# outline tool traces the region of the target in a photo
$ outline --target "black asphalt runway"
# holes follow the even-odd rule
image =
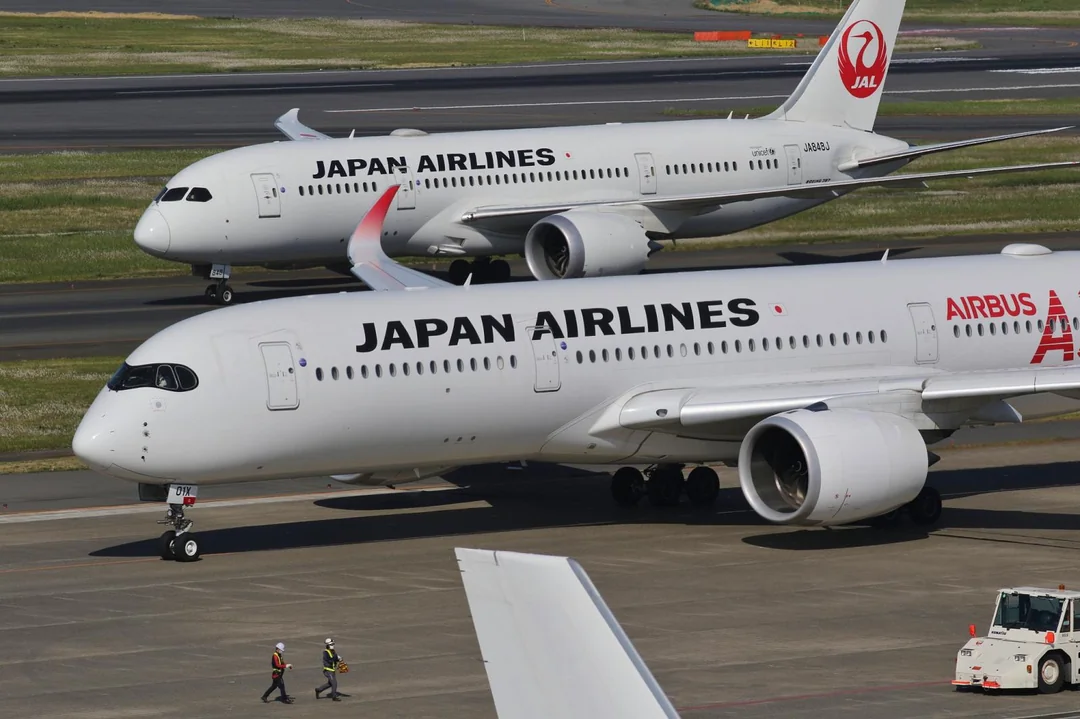
[[[0,151],[77,148],[179,146],[235,146],[283,139],[273,126],[274,119],[293,107],[301,108],[300,121],[331,135],[380,135],[401,127],[417,127],[431,132],[667,119],[666,110],[732,110],[778,105],[791,93],[813,59],[806,55],[781,57],[627,61],[500,67],[383,71],[229,74],[90,79],[68,78],[0,81]],[[1080,94],[1080,47],[1051,54],[956,53],[903,56],[895,62],[887,82],[885,101],[954,101],[972,99],[1073,97]],[[993,132],[1017,126],[1012,118],[932,118],[942,136],[969,135],[973,129]],[[916,139],[928,131],[925,118],[884,118],[878,130]],[[1080,102],[1076,113],[1048,121],[1055,125],[1080,122]],[[1044,127],[1049,122],[1040,118],[1023,126]]]
[[[0,361],[81,356],[126,355],[152,334],[187,317],[213,309],[202,297],[206,282],[192,277],[66,283],[47,285],[0,285]],[[1039,242],[1055,250],[1080,249],[1080,233],[946,237],[912,241],[885,241],[827,244],[816,244],[811,248],[792,245],[777,247],[738,247],[716,250],[663,251],[652,257],[647,272],[697,270],[878,259],[887,248],[893,258],[994,253],[1011,242]],[[365,290],[360,281],[327,272],[279,273],[260,272],[234,276],[232,284],[237,293],[237,302],[250,302],[294,295]],[[511,262],[516,281],[532,281],[522,259]],[[445,279],[444,265],[430,265],[422,267]]]

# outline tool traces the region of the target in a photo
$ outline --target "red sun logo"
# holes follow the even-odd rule
[[[888,50],[883,32],[878,25],[869,20],[859,20],[848,27],[842,35],[839,52],[839,69],[842,82],[850,94],[861,99],[870,97],[882,87],[888,67]],[[852,58],[853,50],[855,54],[854,62]]]

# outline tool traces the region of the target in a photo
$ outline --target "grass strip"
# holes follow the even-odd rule
[[[905,22],[936,22],[962,25],[969,24],[1043,26],[1069,26],[1080,25],[1080,11],[1075,0],[950,0],[907,0],[904,16]],[[729,13],[741,13],[753,15],[787,15],[834,19],[841,17],[850,4],[850,0],[695,0],[695,7]]]
[[[1080,118],[1080,98],[1034,98],[1030,99],[1012,98],[942,102],[928,101],[902,101],[884,100],[879,107],[879,117],[894,117],[913,116],[956,117],[1051,116],[1068,115]],[[665,108],[661,114],[674,118],[726,118],[731,112],[735,118],[751,117],[756,118],[767,115],[775,110],[775,106],[747,106],[722,109],[693,109],[678,107]]]
[[[75,429],[93,399],[122,361],[119,357],[88,358],[9,362],[0,363],[0,454],[41,450],[69,448]]]

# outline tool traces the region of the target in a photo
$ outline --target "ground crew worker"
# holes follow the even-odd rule
[[[323,673],[327,680],[326,684],[315,689],[316,700],[320,698],[320,693],[329,689],[331,690],[330,698],[334,701],[340,701],[340,695],[338,691],[337,680],[337,674],[339,665],[342,661],[341,657],[336,653],[335,644],[332,638],[325,639],[325,647],[322,655]]]
[[[275,651],[272,656],[272,683],[262,696],[262,701],[266,703],[270,694],[277,688],[280,692],[280,700],[284,703],[290,704],[294,701],[293,697],[287,695],[283,679],[284,672],[288,669],[292,669],[292,665],[284,662],[283,657],[285,649],[284,643],[278,642],[275,647]]]

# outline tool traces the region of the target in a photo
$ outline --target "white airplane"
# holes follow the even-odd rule
[[[456,555],[485,668],[499,719],[678,719],[676,711],[582,567],[572,558],[501,551],[455,548]]]
[[[719,492],[716,472],[700,465],[683,478],[684,465],[737,461],[742,491],[756,514],[779,524],[833,525],[895,515],[902,508],[920,525],[935,522],[942,506],[938,493],[925,484],[932,457],[926,447],[971,422],[1022,421],[1015,398],[1033,397],[1031,413],[1055,414],[1041,401],[1080,397],[1080,376],[1074,332],[1078,332],[1080,255],[1029,244],[1009,244],[999,255],[836,264],[458,287],[393,262],[379,247],[386,216],[397,195],[396,185],[385,192],[353,233],[347,252],[356,276],[379,291],[289,298],[235,306],[181,321],[150,338],[133,352],[97,396],[73,438],[74,453],[96,470],[140,484],[140,496],[169,501],[162,555],[191,560],[200,550],[184,512],[203,485],[321,475],[356,484],[396,484],[440,474],[453,467],[519,461],[618,466],[611,489],[619,504],[634,505],[646,494],[655,505],[676,504],[684,492],[694,505],[711,505]]]
[[[152,255],[192,265],[195,273],[216,281],[206,289],[207,297],[228,305],[235,297],[228,283],[233,265],[342,267],[343,246],[361,216],[389,185],[401,185],[396,211],[388,218],[382,243],[389,256],[480,257],[479,264],[457,259],[450,266],[451,281],[507,279],[510,265],[489,255],[524,254],[532,274],[540,280],[638,273],[664,240],[726,235],[793,215],[866,186],[919,186],[929,180],[1074,166],[1078,163],[1057,163],[885,177],[917,158],[934,153],[1067,129],[1059,128],[916,147],[872,132],[905,3],[901,0],[856,0],[791,97],[768,117],[756,120],[701,120],[432,134],[406,128],[381,137],[332,139],[299,123],[295,108],[275,125],[291,140],[229,150],[194,163],[171,178],[141,217],[133,235],[138,245]]]

